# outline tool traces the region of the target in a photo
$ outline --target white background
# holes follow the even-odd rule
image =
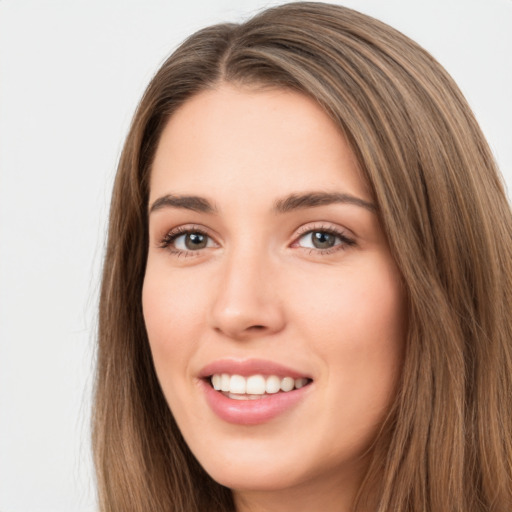
[[[94,483],[90,459],[89,416],[96,322],[96,305],[110,191],[115,168],[132,113],[146,84],[161,62],[184,37],[203,26],[217,22],[243,20],[258,9],[279,3],[259,0],[0,0],[0,512],[87,512],[95,510]],[[512,0],[348,0],[343,3],[386,21],[424,45],[452,74],[473,107],[508,182],[512,187]]]

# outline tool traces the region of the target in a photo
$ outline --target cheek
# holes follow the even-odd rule
[[[200,294],[194,291],[198,289],[190,282],[182,283],[174,276],[169,274],[169,270],[164,268],[159,269],[149,265],[144,281],[142,297],[143,314],[156,372],[164,390],[170,382],[175,380],[178,375],[182,375],[188,371],[188,362],[198,343],[198,331],[201,327],[203,320],[203,315],[199,314],[200,308]]]
[[[317,339],[325,339],[329,346],[352,345],[357,349],[374,346],[403,339],[405,320],[404,296],[398,273],[391,261],[369,258],[365,265],[361,264],[357,266],[336,269],[321,276],[304,276],[294,289],[294,293],[289,295],[296,305],[297,316],[301,317],[311,331],[312,336],[317,329],[319,335]]]
[[[190,395],[190,390],[185,386],[190,374],[190,360],[197,346],[197,332],[200,315],[194,314],[197,310],[197,298],[193,292],[194,286],[187,290],[180,287],[180,282],[173,276],[169,275],[169,270],[164,268],[156,268],[148,266],[144,282],[142,297],[143,312],[151,353],[156,374],[166,401],[174,416],[182,418],[189,416],[186,397]]]
[[[163,337],[170,339],[179,339],[183,329],[194,329],[201,320],[201,315],[197,314],[202,309],[202,303],[205,299],[204,286],[204,277],[196,272],[184,272],[174,271],[167,261],[161,255],[155,256],[149,255],[143,286],[142,297],[143,313],[150,340],[159,340]]]
[[[328,276],[316,281],[316,286],[312,286],[309,279],[303,281],[294,294],[297,311],[295,316],[300,319],[299,333],[315,348],[316,354],[321,357],[326,377],[324,382],[329,391],[349,390],[343,398],[347,413],[357,411],[363,404],[372,405],[375,410],[386,410],[395,390],[401,366],[406,332],[406,312],[404,296],[398,272],[391,260],[371,258],[366,265],[350,268],[346,267],[343,272],[333,272]]]

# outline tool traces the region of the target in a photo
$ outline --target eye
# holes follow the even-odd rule
[[[348,246],[355,245],[355,241],[352,239],[347,237],[343,232],[335,230],[331,228],[327,229],[324,228],[310,229],[302,234],[292,246],[300,247],[326,253],[333,252],[328,250],[334,250],[346,248]]]
[[[191,232],[179,236],[174,239],[174,245],[176,249],[183,250],[197,250],[205,248],[209,246],[208,243],[210,240],[208,236],[202,233],[198,232]]]
[[[198,251],[206,248],[215,247],[216,245],[212,238],[209,235],[202,231],[197,229],[188,229],[180,227],[168,233],[161,242],[160,247],[163,248],[168,248],[171,252],[182,253]]]
[[[313,231],[302,236],[299,240],[299,245],[304,247],[320,249],[327,249],[331,248],[340,243],[339,238],[331,233],[323,231]]]

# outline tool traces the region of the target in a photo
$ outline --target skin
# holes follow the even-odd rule
[[[400,278],[374,207],[355,202],[339,202],[275,212],[275,202],[292,194],[323,192],[349,195],[372,205],[373,199],[361,175],[356,158],[338,128],[314,101],[296,92],[272,89],[243,88],[222,84],[187,101],[170,119],[159,141],[150,182],[150,207],[163,196],[198,196],[210,202],[216,212],[195,211],[187,206],[160,205],[149,214],[150,243],[143,292],[144,315],[156,371],[167,401],[192,452],[212,478],[233,490],[238,511],[348,511],[366,466],[365,455],[386,414],[394,395],[402,359],[405,325],[404,295]],[[258,358],[284,364],[313,377],[302,400],[270,421],[251,426],[228,423],[217,416],[208,405],[197,375],[205,365],[224,357],[239,360]],[[199,230],[208,235],[206,247],[186,246],[186,232]],[[327,250],[313,245],[311,231],[325,235],[325,231],[338,233],[329,239],[334,245]]]

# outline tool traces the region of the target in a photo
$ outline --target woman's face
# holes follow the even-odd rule
[[[404,293],[370,194],[362,178],[354,155],[336,126],[315,102],[300,94],[284,90],[253,90],[224,85],[191,98],[171,117],[159,142],[151,175],[149,209],[149,251],[143,291],[144,316],[157,375],[167,401],[189,447],[207,472],[218,482],[240,492],[269,492],[327,483],[340,485],[360,478],[362,456],[374,438],[392,400],[400,368],[404,336]]]

